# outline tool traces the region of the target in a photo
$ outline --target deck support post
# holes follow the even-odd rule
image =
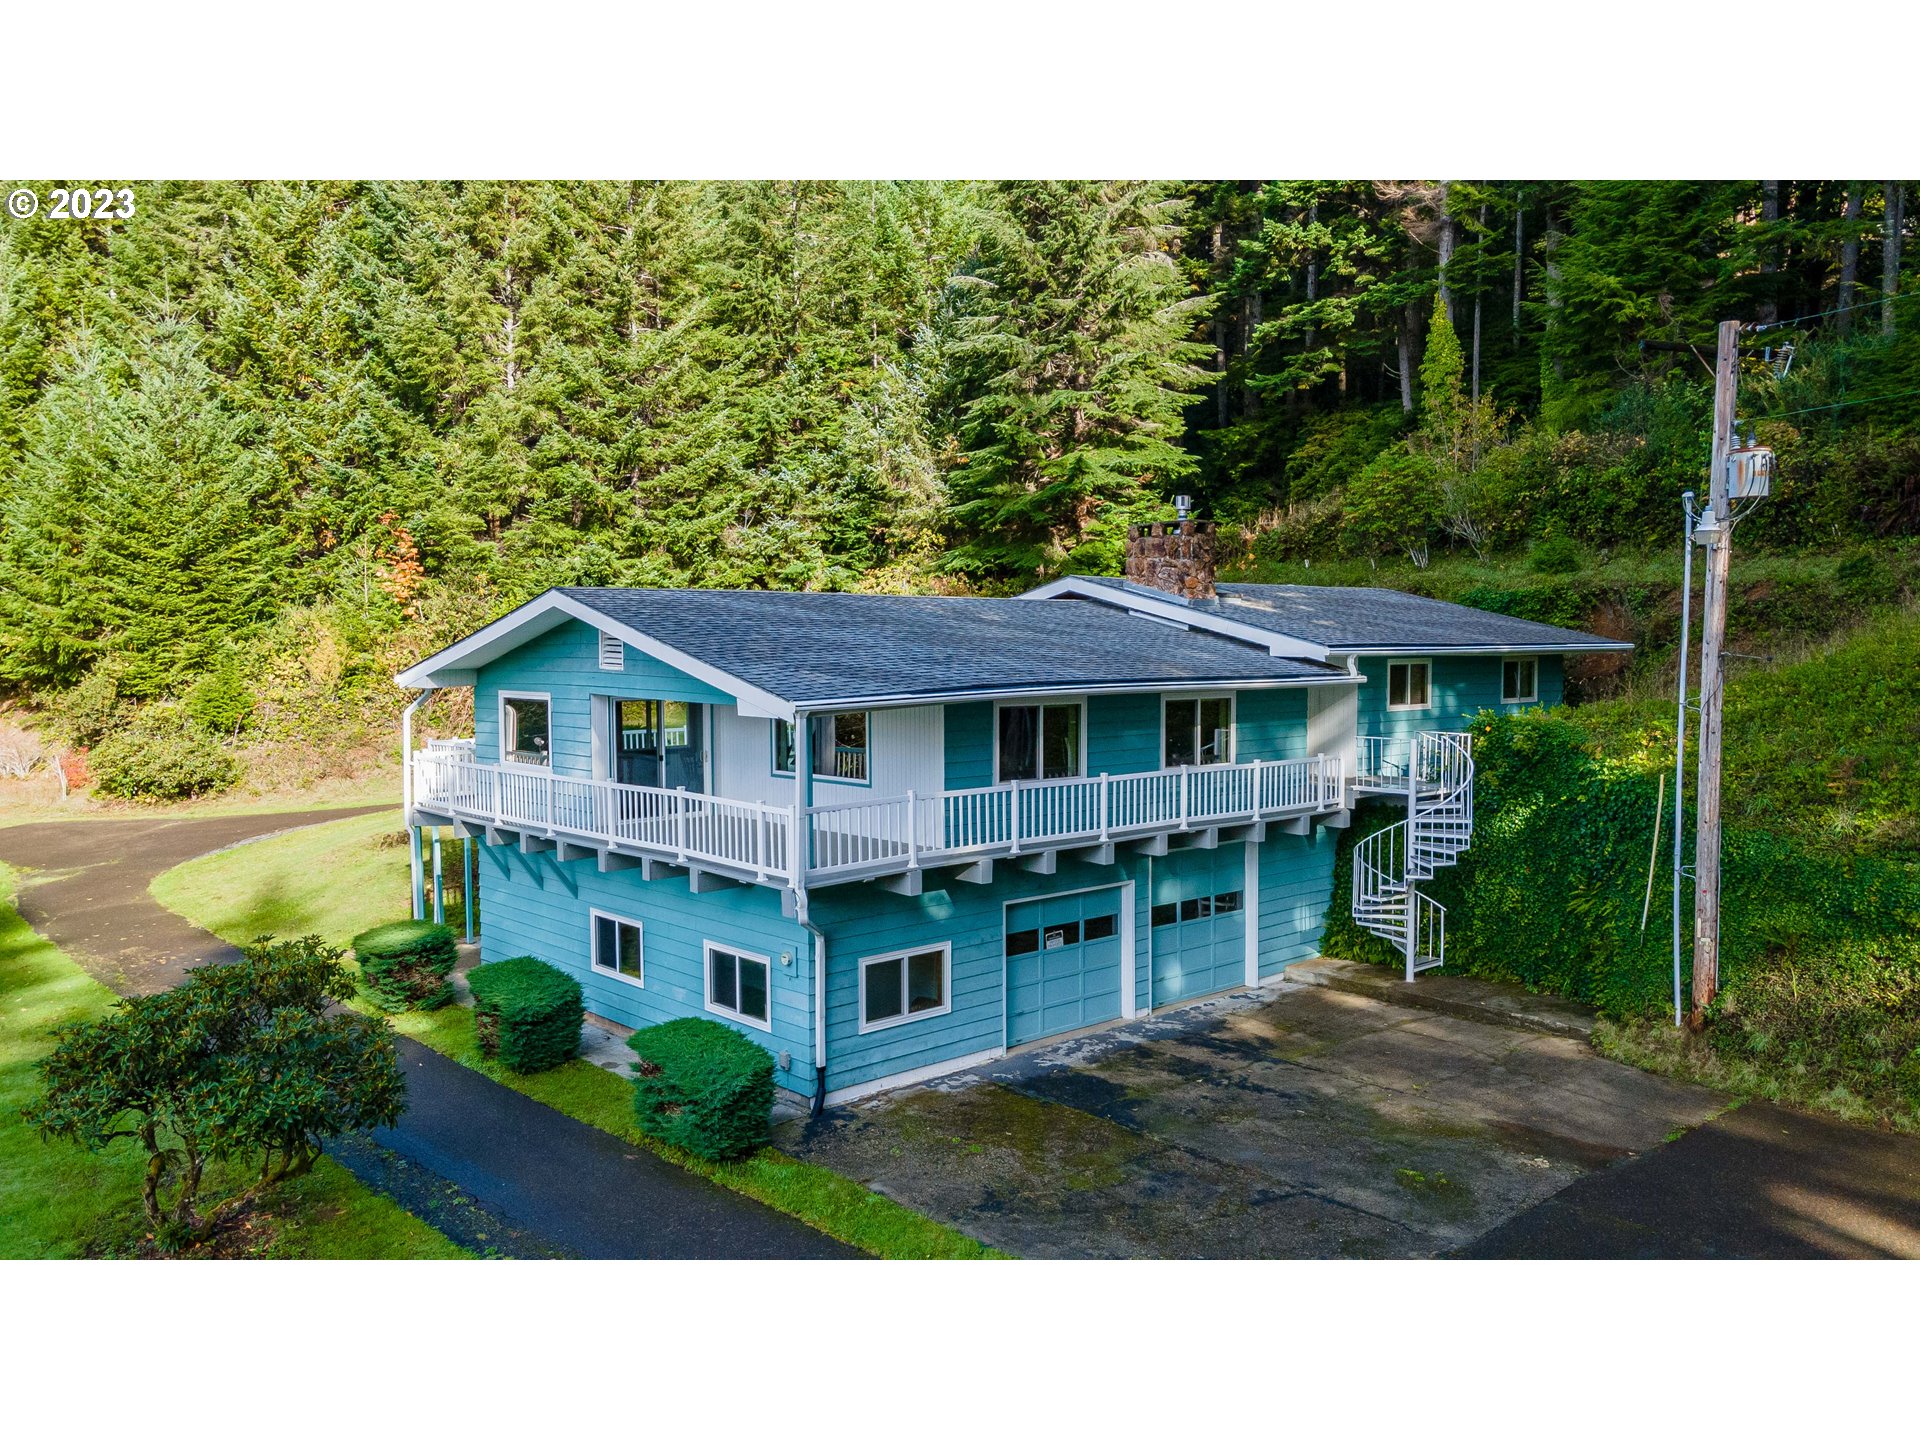
[[[438,826],[431,829],[432,878],[433,882],[432,916],[435,924],[444,924],[444,883],[441,834]]]
[[[422,840],[421,827],[409,823],[408,832],[410,856],[411,908],[412,918],[417,921],[425,918],[423,894],[424,882],[422,867],[421,846]]]
[[[477,934],[474,921],[478,858],[477,849],[469,838],[462,838],[463,907],[464,940],[469,944],[473,943]]]

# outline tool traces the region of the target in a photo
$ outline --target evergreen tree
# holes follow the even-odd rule
[[[950,570],[979,580],[1032,579],[1064,564],[1111,570],[1118,564],[1121,527],[1193,470],[1193,459],[1179,446],[1187,397],[1202,382],[1206,347],[1185,338],[1205,312],[1205,300],[1189,295],[1169,252],[1181,211],[1168,186],[1139,182],[1017,182],[992,186],[980,197],[978,246],[954,284],[945,353],[949,371],[947,401],[961,451],[949,475]]]
[[[261,463],[248,445],[250,423],[218,406],[193,328],[176,320],[124,355],[88,339],[35,417],[27,461],[10,504],[0,558],[0,613],[7,642],[3,661],[8,678],[38,686],[69,681],[109,647],[122,659],[119,692],[134,699],[168,695],[216,664],[225,640],[268,618],[282,542],[274,527],[258,523],[257,512],[270,495]]]

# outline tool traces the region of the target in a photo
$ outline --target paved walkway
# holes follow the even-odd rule
[[[377,1145],[463,1191],[484,1214],[497,1216],[503,1254],[572,1254],[586,1258],[855,1258],[859,1253],[803,1224],[521,1095],[408,1039],[398,1041],[410,1104],[398,1127],[373,1134]],[[245,839],[364,813],[365,809],[193,819],[73,820],[0,828],[0,861],[30,871],[16,899],[24,919],[98,978],[120,993],[147,993],[171,985],[192,964],[233,959],[237,950],[159,906],[146,892],[153,877],[177,863]],[[361,1147],[343,1147],[339,1157],[366,1181],[405,1200],[411,1192],[382,1182],[391,1167]],[[443,1229],[479,1249],[493,1243],[485,1219]]]

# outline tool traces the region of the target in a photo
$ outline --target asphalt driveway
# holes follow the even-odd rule
[[[396,1126],[328,1147],[331,1154],[366,1182],[473,1250],[533,1258],[855,1258],[859,1253],[814,1229],[538,1103],[409,1039],[397,1040],[409,1105]],[[154,875],[187,859],[250,838],[367,812],[346,810],[190,819],[70,820],[0,828],[0,860],[28,872],[15,901],[28,924],[121,994],[152,993],[177,982],[195,964],[231,961],[239,951],[157,904],[146,891]]]
[[[985,1066],[942,1081],[783,1126],[775,1140],[793,1154],[830,1166],[987,1242],[1028,1257],[1411,1257],[1453,1253],[1582,1179],[1646,1151],[1725,1109],[1726,1097],[1608,1062],[1574,1036],[1532,1033],[1323,988],[1226,998]]]

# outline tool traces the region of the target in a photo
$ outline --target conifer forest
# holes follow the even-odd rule
[[[1463,181],[1010,182],[142,183],[131,218],[0,223],[0,685],[16,701],[58,708],[75,740],[182,713],[207,732],[350,726],[368,705],[390,727],[393,666],[554,584],[1013,592],[1066,570],[1117,571],[1127,523],[1162,516],[1177,491],[1222,525],[1230,563],[1255,576],[1392,567],[1406,587],[1458,557],[1677,552],[1678,495],[1704,475],[1714,323],[1732,317],[1757,324],[1740,420],[1781,455],[1774,497],[1741,541],[1779,552],[1894,542],[1920,528],[1920,309],[1913,304],[1913,183],[1900,181]]]

